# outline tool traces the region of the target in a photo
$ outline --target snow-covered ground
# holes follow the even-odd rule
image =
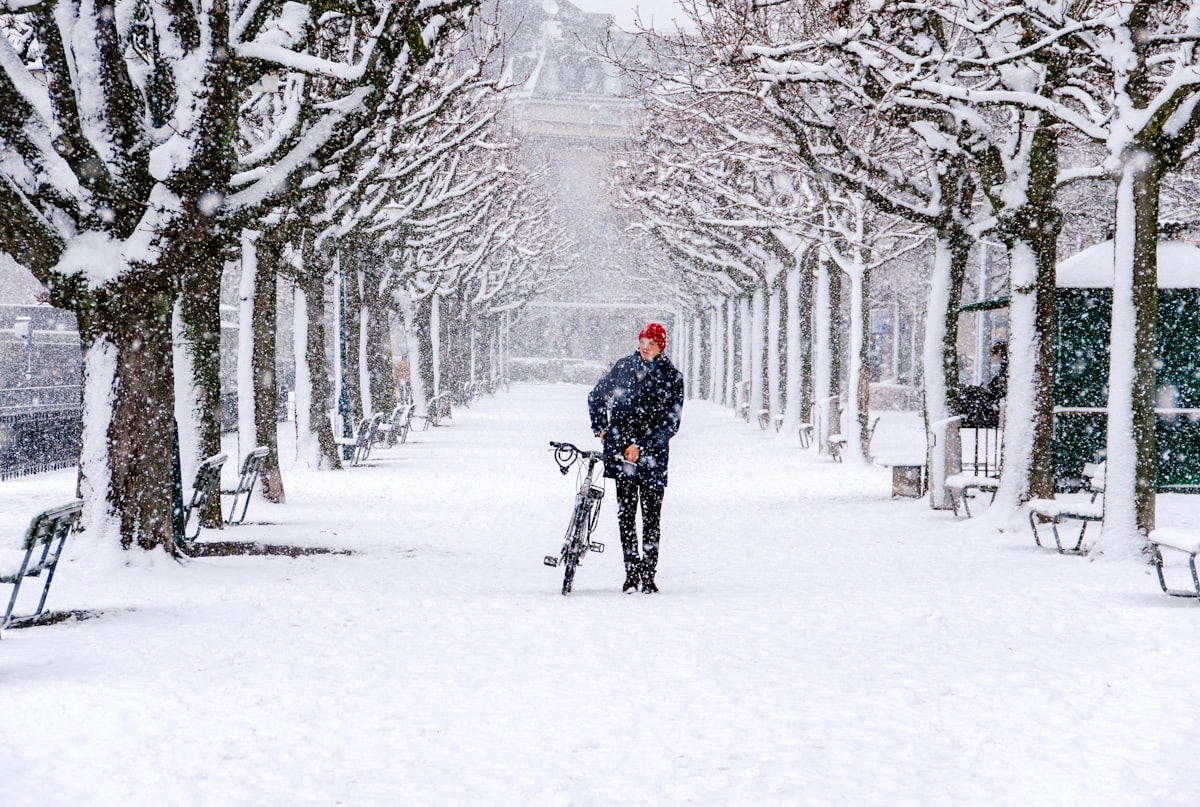
[[[90,545],[77,535],[51,591],[50,608],[96,610],[96,618],[4,633],[0,648],[2,804],[9,805],[509,805],[708,804],[899,805],[1193,805],[1200,799],[1194,756],[1200,745],[1200,710],[1190,692],[1200,666],[1200,607],[1160,593],[1152,568],[1128,558],[1063,557],[1035,548],[1026,524],[1001,533],[985,519],[961,520],[914,500],[891,499],[888,469],[836,463],[705,403],[689,401],[673,450],[657,596],[625,595],[610,484],[598,538],[610,548],[584,560],[571,597],[560,596],[561,572],[541,565],[559,546],[576,477],[559,475],[546,445],[551,438],[591,445],[583,386],[515,386],[355,468],[338,473],[286,468],[287,506],[252,502],[248,525],[204,538],[353,549],[354,555],[209,558],[182,563]],[[3,540],[14,545],[29,515],[72,496],[70,472],[0,482]],[[1200,498],[1168,497],[1160,513],[1200,529]],[[880,425],[877,440],[904,443],[904,419],[890,414]]]

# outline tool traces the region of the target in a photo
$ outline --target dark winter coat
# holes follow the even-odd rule
[[[682,376],[666,356],[661,354],[651,363],[643,378],[638,379],[640,358],[637,352],[618,361],[590,392],[588,400],[591,425],[594,434],[604,433],[605,477],[616,478],[634,476],[640,484],[659,489],[666,488],[669,456],[669,441],[679,429],[684,396]],[[635,443],[640,451],[639,461],[632,470],[623,461],[624,450]]]

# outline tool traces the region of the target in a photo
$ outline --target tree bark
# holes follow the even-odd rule
[[[854,364],[857,369],[856,378],[851,379],[855,386],[855,409],[858,421],[861,456],[869,461],[871,456],[870,445],[871,438],[870,419],[870,377],[871,373],[870,354],[870,270],[864,263],[860,268],[854,291],[857,314],[856,321],[851,321],[851,327],[857,329],[857,338],[852,341],[859,355]]]
[[[366,330],[367,346],[366,352],[368,364],[370,395],[375,411],[390,412],[396,404],[395,360],[392,354],[389,321],[389,314],[378,294],[365,294],[364,305],[369,313],[368,326]]]
[[[254,287],[253,343],[252,360],[254,385],[255,431],[256,445],[269,448],[260,473],[262,495],[268,501],[281,504],[286,500],[279,460],[278,431],[278,387],[276,374],[277,282],[282,247],[268,234],[261,237],[258,244],[259,258]]]
[[[114,283],[103,314],[93,321],[89,342],[109,341],[116,349],[116,375],[112,409],[107,434],[107,458],[110,476],[107,500],[119,521],[122,546],[128,548],[135,544],[144,549],[161,547],[173,555],[176,551],[171,512],[173,478],[174,408],[174,388],[171,323],[175,295],[167,280],[148,273],[133,273]]]
[[[197,455],[201,460],[221,452],[221,343],[220,296],[225,242],[214,236],[207,256],[197,259],[193,272],[184,275],[180,305],[184,340],[191,357],[197,411],[195,415],[199,427]],[[221,528],[223,521],[219,497],[213,497],[203,517],[203,526],[210,528]],[[184,487],[189,483],[185,478]]]
[[[342,260],[342,275],[341,326],[344,343],[342,382],[345,386],[344,394],[348,394],[352,419],[355,426],[365,415],[365,404],[362,393],[360,360],[362,303],[361,284],[361,273],[357,268],[357,261],[343,251]]]
[[[1157,342],[1157,224],[1160,171],[1160,161],[1148,150],[1134,147],[1127,155],[1117,197],[1117,228],[1114,242],[1115,276],[1113,291],[1107,436],[1108,452],[1104,530],[1118,535],[1147,534],[1155,527],[1157,464],[1154,401],[1156,376],[1153,364]]]
[[[300,281],[308,302],[308,316],[306,359],[312,386],[309,411],[311,427],[316,435],[321,457],[331,469],[342,469],[342,464],[337,445],[334,441],[329,412],[331,393],[326,344],[326,305],[325,284],[322,272],[318,270],[309,270]]]

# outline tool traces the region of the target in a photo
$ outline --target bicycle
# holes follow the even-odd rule
[[[546,555],[543,564],[556,568],[560,562],[564,565],[563,595],[570,594],[577,566],[588,551],[600,553],[604,552],[604,544],[590,540],[597,523],[605,488],[594,484],[596,466],[604,461],[601,451],[585,451],[569,443],[551,441],[550,445],[554,450],[554,458],[561,473],[565,475],[577,462],[586,462],[586,470],[581,470],[581,482],[576,493],[574,510],[564,538],[563,546],[558,557]]]

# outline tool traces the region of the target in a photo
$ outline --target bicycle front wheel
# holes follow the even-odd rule
[[[567,596],[571,591],[577,566],[586,549],[587,525],[588,512],[585,504],[579,504],[573,516],[569,533],[563,549],[564,577],[562,589],[562,594]]]

